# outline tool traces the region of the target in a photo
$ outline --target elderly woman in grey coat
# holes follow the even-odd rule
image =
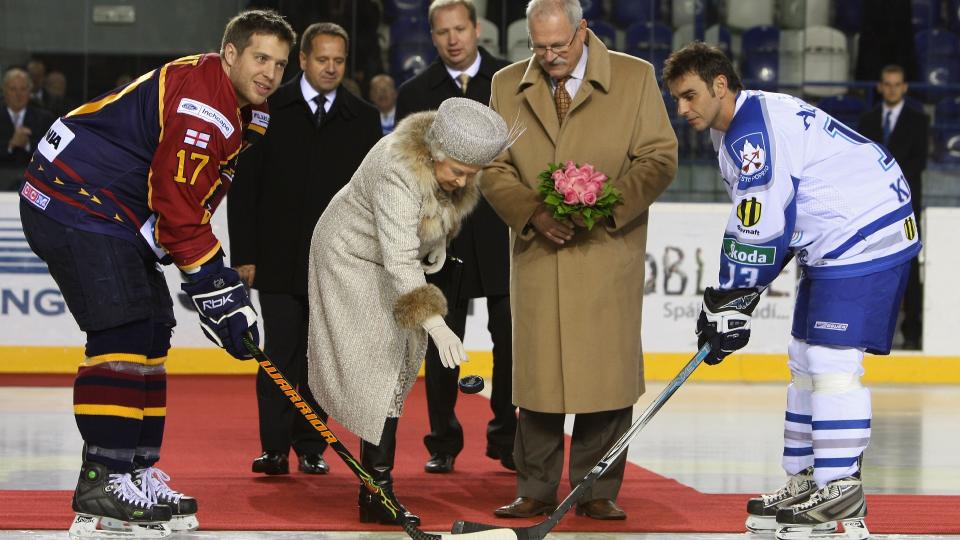
[[[486,106],[461,97],[445,100],[437,110],[411,115],[371,149],[348,184],[331,201],[316,225],[311,244],[308,290],[310,303],[308,356],[310,389],[323,410],[361,438],[361,463],[378,485],[391,492],[397,421],[424,357],[428,335],[433,339],[447,368],[457,367],[466,356],[459,338],[445,325],[446,301],[440,289],[425,282],[425,273],[437,272],[446,260],[445,247],[480,197],[476,182],[477,173],[507,147],[510,135],[502,118]],[[361,522],[396,523],[400,518],[419,523],[419,518],[403,509],[397,520],[385,513],[361,485],[359,502]]]

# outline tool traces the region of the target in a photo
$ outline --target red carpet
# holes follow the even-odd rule
[[[248,376],[176,376],[169,379],[168,428],[161,467],[174,477],[174,487],[199,498],[201,527],[206,530],[396,530],[389,527],[360,524],[357,519],[356,501],[358,481],[332,452],[327,456],[332,468],[330,476],[312,476],[296,473],[278,478],[249,473],[250,462],[259,452],[253,378]],[[457,518],[520,527],[540,520],[496,520],[491,510],[514,499],[515,475],[500,467],[499,463],[483,456],[485,425],[490,415],[487,399],[476,396],[461,396],[457,411],[467,434],[466,447],[457,460],[454,474],[432,475],[423,472],[423,463],[429,457],[421,442],[427,422],[423,383],[417,383],[400,424],[400,440],[395,473],[398,496],[407,507],[422,517],[424,530],[446,531]],[[634,465],[629,465],[618,502],[630,516],[623,522],[602,522],[568,513],[555,531],[646,532],[742,532],[746,494],[708,495]],[[960,534],[960,497],[899,495],[868,495],[870,530],[875,533],[927,534]],[[69,491],[0,491],[0,529],[64,529],[72,520]],[[0,385],[70,385],[70,377],[4,375]],[[358,441],[333,422],[331,427],[357,455]]]

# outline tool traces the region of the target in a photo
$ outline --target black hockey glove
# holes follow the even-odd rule
[[[744,347],[749,342],[751,323],[751,316],[759,301],[760,291],[755,288],[742,288],[726,290],[707,288],[704,293],[702,309],[697,322],[698,347],[702,347],[704,343],[711,342],[711,351],[703,361],[710,365],[718,364],[729,354]]]
[[[248,294],[235,269],[223,267],[222,259],[217,258],[217,262],[207,263],[198,273],[186,276],[190,280],[180,286],[190,297],[198,310],[200,326],[207,338],[236,358],[242,360],[253,358],[241,340],[249,330],[255,343],[259,344],[260,340],[257,322],[257,314],[253,307]]]

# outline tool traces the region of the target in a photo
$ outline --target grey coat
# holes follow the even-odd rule
[[[480,198],[475,181],[450,195],[440,190],[434,175],[431,155],[424,138],[436,114],[435,110],[412,115],[400,123],[396,130],[373,147],[347,185],[336,194],[316,224],[311,243],[308,291],[310,304],[308,350],[309,386],[319,405],[338,422],[368,442],[378,445],[386,417],[399,417],[405,397],[415,381],[426,348],[427,335],[420,324],[431,315],[446,315],[446,302],[440,289],[425,282],[422,260],[427,254],[445,245],[458,231],[460,223]]]

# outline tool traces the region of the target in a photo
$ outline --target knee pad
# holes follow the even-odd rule
[[[863,350],[856,348],[819,345],[808,345],[805,352],[806,364],[806,372],[813,376],[835,374],[853,374],[859,377],[863,375],[863,360],[864,354]]]
[[[806,354],[808,346],[805,341],[792,338],[789,343],[787,348],[788,356],[788,366],[792,374],[797,375],[809,375],[809,369]]]
[[[813,389],[817,393],[836,394],[845,393],[863,388],[860,382],[860,375],[853,373],[827,373],[827,374],[812,375]]]
[[[796,389],[808,391],[814,391],[814,384],[813,379],[810,375],[792,372],[791,377],[791,383]]]

